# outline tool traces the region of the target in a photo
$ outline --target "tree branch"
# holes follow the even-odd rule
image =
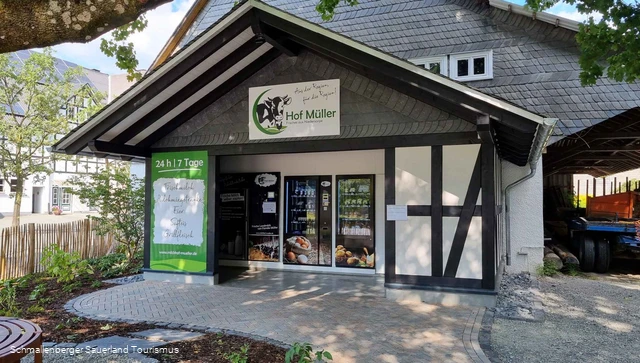
[[[73,0],[2,0],[0,4],[0,54],[23,49],[50,46],[62,43],[73,42],[86,43],[113,29],[137,19],[139,15],[173,0],[111,0],[107,1],[89,0],[85,1]]]

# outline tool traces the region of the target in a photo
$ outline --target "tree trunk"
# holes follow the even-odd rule
[[[173,0],[97,0],[92,1],[66,0],[1,0],[0,5],[0,54],[24,49],[44,47],[69,42],[77,42],[86,43],[113,29],[131,22],[139,17],[143,13]]]
[[[23,193],[23,183],[24,185],[23,177],[18,177],[17,179],[15,195],[14,199],[14,203],[12,223],[13,226],[18,226],[20,223],[20,215],[21,205]]]

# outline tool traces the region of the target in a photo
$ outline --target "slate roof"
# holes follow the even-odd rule
[[[339,6],[333,21],[323,22],[315,9],[317,0],[263,0],[268,4],[405,59],[493,49],[493,79],[465,83],[486,93],[503,98],[531,111],[560,120],[550,142],[554,142],[640,105],[640,84],[618,83],[602,78],[596,86],[582,87],[579,80],[578,50],[574,31],[495,8],[483,2],[455,0],[363,0],[355,7]],[[227,0],[210,0],[180,43],[182,47],[229,11],[234,3]]]

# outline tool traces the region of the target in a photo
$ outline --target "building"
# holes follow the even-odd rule
[[[67,180],[74,176],[94,172],[106,162],[101,158],[80,156],[76,159],[68,160],[59,160],[52,163],[53,173],[49,175],[39,174],[33,175],[26,180],[24,186],[25,190],[21,206],[21,213],[49,213],[54,206],[58,206],[65,212],[86,212],[92,209],[68,192]],[[83,68],[84,74],[75,78],[78,88],[88,87],[105,98],[96,97],[95,99],[72,97],[60,112],[68,116],[70,128],[76,127],[83,121],[77,117],[84,108],[88,107],[91,102],[109,102],[132,84],[126,80],[126,75],[109,75],[94,69]],[[14,200],[10,196],[16,185],[16,179],[7,180],[0,179],[0,215],[13,215]],[[55,57],[55,68],[61,75],[69,69],[79,67],[73,63]],[[33,51],[23,50],[11,54],[12,59],[20,66],[24,60],[28,59]],[[14,109],[23,112],[27,108],[23,101],[19,101]],[[49,158],[49,151],[45,150],[43,156]]]
[[[544,146],[564,140],[569,135],[639,106],[638,85],[615,84],[605,78],[597,86],[584,88],[579,84],[575,34],[577,23],[548,14],[531,14],[521,7],[499,1],[364,1],[352,8],[339,7],[334,21],[321,23],[313,1],[243,1],[233,7],[229,1],[198,0],[157,59],[153,70],[122,96],[55,146],[57,152],[92,155],[98,153],[146,160],[147,198],[145,278],[214,283],[222,266],[249,266],[289,270],[322,271],[355,274],[384,274],[389,298],[416,296],[429,301],[454,296],[490,304],[502,272],[535,271],[543,256],[542,154]],[[624,101],[608,104],[594,103],[595,97],[618,97]]]

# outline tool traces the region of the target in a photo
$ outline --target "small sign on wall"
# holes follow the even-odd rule
[[[249,88],[249,140],[256,140],[282,138],[340,135],[340,79],[334,80],[325,80]]]
[[[387,205],[387,220],[390,221],[404,221],[408,220],[408,216],[407,205]]]

